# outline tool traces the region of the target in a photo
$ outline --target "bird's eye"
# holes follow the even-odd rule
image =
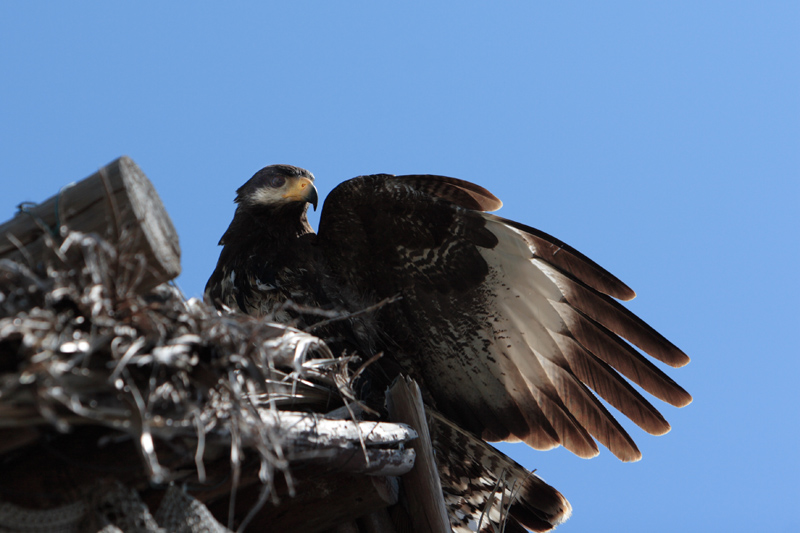
[[[270,180],[270,186],[274,188],[278,188],[283,186],[285,183],[285,178],[280,176],[275,176],[277,177],[272,177]]]

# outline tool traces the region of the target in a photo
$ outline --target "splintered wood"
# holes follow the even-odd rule
[[[452,531],[448,518],[437,468],[421,393],[418,384],[412,379],[400,376],[387,393],[387,405],[391,419],[396,422],[402,422],[413,428],[421,436],[410,444],[417,454],[416,467],[403,477],[405,493],[409,503],[409,509],[414,526],[414,531],[422,533],[447,533]]]

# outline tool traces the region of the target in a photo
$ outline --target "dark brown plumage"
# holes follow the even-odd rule
[[[386,354],[379,365],[388,380],[401,371],[417,379],[438,411],[459,426],[487,440],[521,440],[538,450],[562,445],[583,458],[598,454],[595,438],[624,462],[642,457],[633,440],[596,397],[593,391],[651,434],[668,432],[669,423],[622,375],[663,401],[679,407],[689,404],[692,397],[625,340],[666,364],[677,367],[690,361],[684,353],[616,301],[632,299],[636,293],[610,273],[568,245],[536,229],[486,213],[503,204],[484,188],[456,179],[437,176],[366,175],[341,183],[327,198],[321,216],[319,233],[314,235],[305,218],[308,202],[317,203],[310,172],[279,164],[261,170],[238,191],[236,215],[220,243],[225,246],[205,292],[212,302],[281,321],[313,322],[315,318],[302,310],[313,307],[353,314],[388,298],[399,298],[371,313],[364,313],[332,324],[322,332],[339,348],[354,350],[367,357],[382,350]]]

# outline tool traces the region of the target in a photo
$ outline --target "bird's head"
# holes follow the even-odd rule
[[[316,210],[318,199],[318,193],[313,183],[314,177],[312,173],[304,169],[288,165],[271,165],[261,169],[237,191],[237,196],[235,200],[242,208],[259,209],[257,208],[278,209],[284,207],[294,206],[301,207],[304,213],[307,204],[311,204]]]

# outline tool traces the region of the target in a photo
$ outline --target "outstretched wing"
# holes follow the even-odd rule
[[[624,339],[660,361],[677,368],[689,362],[686,355],[614,299],[634,298],[634,292],[606,270],[564,243],[540,231],[484,212],[498,208],[502,203],[482,187],[446,177],[374,175],[356,178],[339,185],[327,198],[321,217],[318,242],[344,295],[340,298],[365,305],[400,294],[401,299],[380,309],[377,319],[386,350],[405,371],[421,382],[439,410],[450,419],[488,440],[521,440],[540,450],[562,445],[583,458],[598,454],[596,439],[624,461],[638,460],[641,455],[632,439],[591,390],[651,434],[667,433],[670,424],[622,375],[660,399],[678,407],[691,403],[691,396]]]

